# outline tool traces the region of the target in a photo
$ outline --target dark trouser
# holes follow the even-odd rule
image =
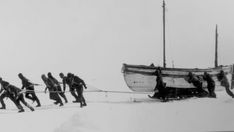
[[[56,101],[55,104],[60,103],[60,105],[63,105],[62,101],[58,94],[59,93],[51,92],[50,92],[49,96],[51,97],[49,98]]]
[[[76,101],[76,102],[80,102],[80,106],[83,107],[81,106],[86,106],[87,105],[85,101],[85,99],[83,95],[83,86],[79,85],[81,86],[76,86],[71,88],[70,90],[72,95],[75,97]]]
[[[66,103],[68,102],[66,97],[64,93],[63,91],[62,93],[62,90],[60,86],[56,86],[58,87],[56,88],[59,93],[58,94],[63,98]]]
[[[21,102],[32,111],[34,111],[34,108],[27,103],[24,98],[23,94],[22,94],[18,95],[18,96],[16,100],[16,103],[17,107],[19,110],[23,110],[23,108],[21,104],[19,103]]]
[[[210,85],[208,84],[207,88],[209,92],[209,97],[211,97],[216,98],[215,89],[215,85]]]
[[[4,108],[5,110],[6,106],[3,99],[6,97],[10,98],[11,100],[17,107],[18,105],[15,99],[12,95],[10,95],[9,93],[5,92],[0,96],[0,101],[2,105],[2,108]],[[18,107],[17,108],[18,108]]]
[[[66,97],[64,93],[62,92],[60,92],[59,94],[64,100],[66,104],[68,102]]]
[[[30,90],[29,92],[26,92],[25,97],[33,101],[36,101],[37,102],[37,106],[40,106],[41,105],[39,100],[34,91]],[[31,96],[30,97],[30,95],[31,95]]]
[[[26,106],[32,110],[33,112],[34,110],[30,105],[26,103],[22,94],[17,97],[19,98],[16,99],[13,97],[14,96],[6,92],[4,92],[0,97],[0,101],[2,105],[3,108],[7,107],[6,106],[3,100],[5,97],[9,97],[16,106],[20,111],[24,110],[20,103],[20,101]]]
[[[83,95],[83,86],[79,86],[77,89],[78,95],[78,99],[79,97],[81,107],[85,105],[86,105],[86,103],[85,99]]]
[[[78,91],[74,88],[70,88],[71,95],[76,99],[77,102],[79,100],[78,93],[75,93]]]
[[[166,99],[166,89],[164,88],[160,89],[159,90],[159,95],[162,99],[164,102]]]
[[[1,94],[0,98],[0,102],[2,106],[3,109],[7,108],[6,107],[6,105],[4,101],[4,98],[8,97],[16,104],[14,99],[10,97],[8,93],[6,92],[5,92]]]
[[[225,86],[226,93],[233,98],[234,98],[234,94],[233,93],[229,88],[229,86]]]

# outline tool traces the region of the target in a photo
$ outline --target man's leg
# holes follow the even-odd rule
[[[0,102],[2,106],[1,108],[0,106],[0,109],[6,109],[6,106],[3,99],[6,97],[6,93],[4,92],[0,97]]]
[[[66,97],[64,93],[62,92],[60,92],[59,94],[64,100],[66,104],[68,102]]]
[[[41,105],[39,100],[35,93],[36,92],[32,92],[31,94],[34,101],[35,100],[37,102],[37,106],[35,107],[40,107]]]
[[[234,94],[233,93],[229,88],[230,87],[225,86],[226,93],[233,98],[234,98]]]
[[[75,99],[76,100],[72,102],[78,102],[79,98],[78,100],[78,95],[76,95],[75,90],[76,89],[70,89],[70,91],[72,95]]]
[[[60,103],[59,107],[60,106],[64,106],[63,105],[61,98],[60,98],[58,93],[56,93],[56,102]]]
[[[32,93],[26,92],[25,97],[33,101],[34,102],[35,101],[31,94]],[[31,95],[31,96],[30,97],[30,95]]]
[[[23,95],[21,94],[22,95],[17,95],[19,96],[17,100],[20,102],[21,102],[26,106],[32,111],[34,111],[34,108],[27,103],[24,99]]]
[[[17,100],[11,95],[7,96],[9,97],[19,110],[18,112],[24,112],[24,110],[20,103],[18,99]]]

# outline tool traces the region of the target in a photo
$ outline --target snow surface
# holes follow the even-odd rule
[[[7,105],[7,110],[0,110],[0,116],[1,131],[8,132],[77,132],[153,132],[157,131],[162,132],[166,132],[211,131],[234,131],[234,100],[223,91],[217,92],[218,98],[214,99],[210,98],[194,98],[177,101],[172,101],[164,103],[148,98],[146,94],[107,93],[98,93],[86,92],[85,96],[87,100],[88,106],[80,109],[79,104],[70,103],[73,99],[70,95],[70,93],[66,93],[69,103],[61,107],[53,105],[53,102],[48,99],[48,94],[37,93],[41,101],[43,106],[32,112],[29,109],[25,108],[26,112],[22,113],[17,113],[17,109],[15,107],[9,100],[10,99],[5,100]],[[27,102],[32,103],[28,99]],[[33,106],[36,105],[34,102]]]

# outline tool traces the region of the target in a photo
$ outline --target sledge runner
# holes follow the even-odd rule
[[[56,91],[58,91],[58,93],[64,100],[66,104],[68,102],[66,97],[64,91],[62,91],[60,84],[57,79],[54,78],[50,72],[48,74],[48,79],[52,82],[54,87],[55,87]]]
[[[60,98],[57,92],[56,93],[56,89],[54,87],[52,82],[43,74],[41,77],[46,86],[45,90],[45,94],[48,88],[49,92],[49,96],[51,100],[55,100],[54,104],[60,104],[60,106],[63,106],[62,100]]]
[[[221,86],[224,86],[227,94],[233,98],[234,98],[234,94],[233,93],[229,88],[230,88],[230,85],[226,76],[223,70],[222,69],[218,75],[218,79],[221,83]]]
[[[202,87],[202,82],[199,77],[195,75],[191,72],[189,72],[188,77],[188,82],[191,83],[197,88],[195,92],[195,96],[200,97],[206,97],[208,95],[207,91],[205,91]]]
[[[209,92],[209,97],[216,98],[215,89],[215,82],[212,78],[210,74],[206,72],[204,72],[203,78],[206,82],[207,80],[207,88]]]
[[[18,112],[24,112],[24,110],[21,104],[19,103],[21,102],[26,106],[32,111],[34,111],[34,108],[29,105],[24,99],[24,97],[21,89],[15,86],[10,84],[7,82],[2,80],[2,78],[0,78],[0,83],[2,87],[2,88],[4,91],[0,98],[1,104],[2,104],[2,108],[5,108],[5,102],[4,104],[3,100],[5,97],[9,97],[12,100],[19,110]]]
[[[37,103],[36,107],[40,107],[41,105],[39,100],[35,93],[34,89],[34,85],[36,85],[32,83],[25,77],[24,77],[22,73],[19,73],[18,76],[20,78],[22,82],[22,88],[20,89],[24,89],[24,88],[26,89],[25,96],[27,98],[33,101],[33,102],[36,101]]]

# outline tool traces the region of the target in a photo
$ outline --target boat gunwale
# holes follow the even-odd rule
[[[216,70],[220,70],[224,68],[229,66],[230,65],[221,66],[213,68],[164,68],[159,66],[159,67],[152,66],[140,65],[124,64],[123,65],[123,69],[126,69],[122,71],[124,71],[128,68],[144,69],[155,70],[158,68],[161,68],[161,70],[175,71],[176,69],[176,71],[191,72],[203,72],[207,71],[207,72],[211,71],[209,72]]]

